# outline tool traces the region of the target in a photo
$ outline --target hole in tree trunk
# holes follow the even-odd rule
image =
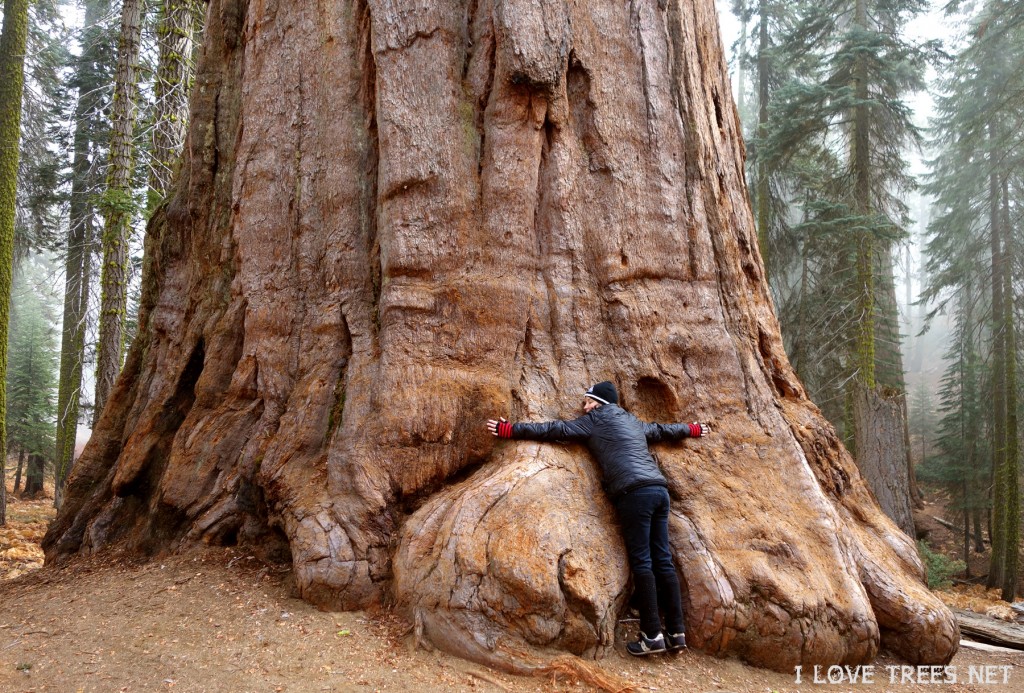
[[[635,415],[644,420],[663,422],[674,420],[678,409],[678,398],[669,386],[657,378],[644,376],[638,379],[635,388],[635,398],[627,408]]]

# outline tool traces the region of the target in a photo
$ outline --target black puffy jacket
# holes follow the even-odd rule
[[[648,449],[648,442],[671,441],[691,437],[690,424],[667,424],[645,423],[615,404],[605,404],[574,420],[568,421],[559,420],[541,423],[515,423],[512,428],[512,438],[545,441],[584,441],[602,469],[604,490],[613,500],[637,488],[656,485],[667,486],[666,480]]]

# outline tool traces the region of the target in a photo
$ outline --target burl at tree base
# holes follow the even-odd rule
[[[537,420],[573,416],[587,384],[615,379],[625,407],[648,421],[709,421],[714,437],[654,448],[673,495],[672,540],[683,586],[691,646],[769,667],[869,662],[884,645],[912,663],[946,663],[956,651],[959,631],[950,612],[927,590],[913,543],[878,508],[846,450],[806,394],[786,359],[763,272],[742,172],[744,152],[722,52],[714,0],[391,0],[319,3],[290,0],[211,0],[183,165],[173,197],[148,224],[140,334],[44,543],[49,562],[115,545],[152,553],[196,542],[287,545],[302,596],[328,608],[358,608],[390,599],[442,647],[498,653],[506,642],[597,656],[609,648],[627,597],[627,561],[611,507],[585,448],[492,440],[482,424],[489,416]]]

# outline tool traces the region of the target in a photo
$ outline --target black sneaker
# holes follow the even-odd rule
[[[686,646],[685,632],[681,632],[676,634],[667,634],[667,651],[676,651],[686,649],[687,645]]]
[[[654,638],[649,638],[642,632],[640,632],[638,641],[627,644],[626,649],[629,654],[635,656],[643,656],[666,652],[666,647],[664,635],[660,633]]]

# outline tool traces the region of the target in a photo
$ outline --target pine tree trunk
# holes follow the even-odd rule
[[[22,497],[34,498],[43,493],[44,487],[44,475],[45,459],[42,455],[35,453],[29,453],[27,461],[27,468],[25,489]]]
[[[970,557],[970,526],[971,516],[969,510],[965,507],[963,518],[963,530],[964,534],[963,538],[962,551],[963,560],[965,567],[964,580],[970,580],[971,576],[970,565],[969,561]],[[964,479],[962,491],[964,495],[965,499],[969,498],[969,490],[967,481]]]
[[[1018,427],[1017,370],[1017,345],[1014,315],[1014,294],[1012,277],[1013,263],[1013,237],[1009,213],[1009,193],[1007,181],[1004,177],[1002,184],[1002,241],[1000,264],[1003,286],[1003,313],[1001,321],[1004,334],[1005,356],[1006,429],[1005,434],[1006,446],[1003,462],[1005,469],[1003,473],[1006,517],[1005,556],[1003,563],[1002,599],[1009,602],[1016,601],[1020,544],[1020,524],[1019,475],[1020,471]]]
[[[992,548],[989,572],[986,584],[989,588],[1002,587],[1005,576],[1005,560],[1007,548],[1008,521],[1006,501],[1008,481],[1006,477],[1006,365],[1007,358],[1005,333],[1002,317],[1005,313],[1001,264],[1000,235],[1000,210],[999,201],[1001,189],[996,173],[991,173],[989,187],[990,209],[990,233],[992,313],[992,427],[993,431],[992,452],[993,483],[992,488],[992,522],[991,526]]]
[[[857,464],[868,485],[872,490],[883,511],[912,539],[916,536],[910,499],[908,469],[906,465],[905,432],[901,396],[884,397],[877,388],[859,388],[854,395],[854,424],[856,436]]]
[[[792,348],[787,352],[792,354],[792,363],[794,370],[799,373],[805,362],[804,349],[804,338],[806,331],[809,278],[809,267],[811,248],[810,239],[805,235],[800,245],[801,261],[801,274],[799,282],[799,291],[796,321],[793,329]]]
[[[191,64],[194,24],[196,13],[195,0],[163,0],[157,33],[159,48],[157,73],[154,95],[156,106],[154,118],[152,151],[149,182],[150,197],[148,209],[152,211],[169,190],[180,156],[188,119],[188,93],[192,83],[194,69]]]
[[[734,12],[740,20],[740,36],[736,44],[740,47],[740,53],[737,62],[737,107],[741,123],[746,122],[749,115],[749,104],[746,85],[748,52],[747,54],[748,31],[750,15],[747,7],[746,0],[738,0]]]
[[[20,127],[29,0],[4,0],[2,34],[0,38],[0,482],[0,526],[6,523],[6,481],[5,470],[7,445],[6,426],[6,379],[8,356],[9,305],[12,285],[14,232],[16,208],[17,180],[20,140]]]
[[[855,378],[851,382],[853,403],[852,416],[854,430],[846,434],[855,441],[855,455],[858,465],[886,513],[911,537],[915,535],[910,504],[910,477],[912,473],[907,442],[906,409],[892,400],[893,391],[904,391],[891,253],[889,247],[879,247],[871,230],[856,231],[856,332],[854,362],[856,366]],[[854,204],[857,215],[866,219],[874,213],[871,185],[871,118],[867,58],[862,55],[855,59],[853,88],[857,103],[852,109],[851,166],[854,179]],[[856,0],[854,24],[868,31],[867,0]]]
[[[128,268],[128,247],[134,208],[131,185],[134,169],[134,128],[136,116],[137,70],[141,37],[143,0],[123,0],[111,118],[112,130],[107,185],[103,200],[105,223],[102,236],[101,296],[97,356],[94,426],[98,420],[122,365],[125,345],[125,324],[127,312]]]
[[[856,231],[856,323],[857,327],[855,361],[857,371],[855,381],[858,387],[870,390],[876,385],[875,360],[875,245],[871,231]],[[858,104],[853,107],[851,166],[854,178],[854,203],[857,214],[866,217],[872,213],[870,176],[871,172],[870,149],[870,120],[868,80],[866,56],[860,56],[855,60],[853,90]],[[867,31],[867,0],[856,0],[854,24]]]
[[[73,142],[72,180],[68,237],[65,266],[65,289],[57,404],[57,419],[55,455],[55,507],[60,508],[63,502],[65,481],[73,463],[76,446],[84,361],[85,339],[91,278],[94,210],[90,198],[90,154],[93,142],[90,120],[95,118],[101,103],[100,93],[101,87],[99,63],[100,38],[96,26],[109,10],[109,0],[91,0],[86,2],[82,54],[76,64],[75,82],[78,88],[78,97],[74,116],[75,130]]]
[[[19,447],[19,453],[17,469],[16,470],[15,481],[12,493],[16,495],[19,491],[21,483],[26,451],[24,447]]]
[[[983,553],[985,550],[983,530],[982,511],[980,507],[974,510],[974,544],[976,553]]]
[[[878,278],[875,306],[878,318],[876,327],[875,372],[881,397],[891,402],[894,406],[876,409],[877,414],[896,418],[864,422],[871,428],[902,431],[901,440],[894,440],[892,447],[879,451],[883,456],[880,461],[892,470],[887,473],[887,485],[893,494],[906,497],[894,499],[894,504],[900,508],[919,504],[910,444],[909,424],[905,377],[899,325],[900,321],[895,289],[895,269],[892,244],[887,241],[877,254],[874,273]],[[907,523],[890,515],[911,536],[915,536],[912,511]],[[873,432],[863,432],[859,435],[874,436]],[[901,487],[895,487],[895,479],[900,479]],[[858,453],[859,467],[862,459]]]
[[[895,268],[892,244],[889,242],[877,243],[872,276],[878,277],[875,283],[875,371],[877,384],[889,393],[906,393],[906,387],[900,336],[899,313],[895,290]]]
[[[768,0],[760,0],[759,9],[758,76],[758,125],[757,134],[762,144],[767,135],[769,90],[768,53],[770,49],[768,38]],[[770,185],[768,168],[765,160],[766,152],[759,150],[757,160],[757,193],[756,197],[757,213],[758,242],[765,269],[766,276],[770,277],[770,249],[768,236],[771,223],[770,212]]]
[[[389,595],[429,641],[465,656],[514,668],[509,642],[597,655],[609,648],[628,593],[625,550],[592,460],[583,448],[494,440],[483,427],[487,418],[535,419],[573,416],[585,386],[613,377],[626,407],[647,420],[711,420],[716,435],[656,450],[675,498],[672,531],[694,647],[789,671],[795,663],[861,663],[887,645],[912,662],[947,662],[959,637],[953,615],[926,589],[914,545],[880,510],[833,430],[807,398],[786,359],[757,250],[756,231],[744,184],[742,146],[712,2],[422,2],[400,12],[386,2],[326,4],[211,0],[180,186],[149,225],[139,335],[97,428],[71,476],[66,501],[44,540],[49,562],[116,544],[143,552],[203,541],[289,548],[299,594],[325,607],[364,608]]]

